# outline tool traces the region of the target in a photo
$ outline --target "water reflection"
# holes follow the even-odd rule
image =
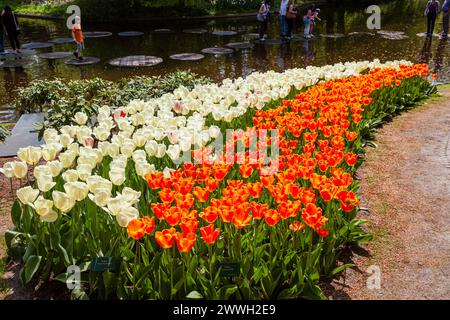
[[[314,27],[315,39],[308,41],[295,41],[283,44],[256,44],[253,49],[240,51],[224,56],[205,55],[205,59],[194,62],[183,62],[171,60],[169,55],[186,52],[200,53],[203,48],[225,46],[230,42],[245,41],[250,38],[246,34],[259,32],[256,19],[209,21],[185,21],[161,23],[95,24],[84,24],[85,31],[109,31],[115,33],[111,37],[86,39],[85,56],[101,57],[101,63],[80,68],[65,65],[62,60],[51,61],[39,59],[33,64],[18,72],[14,69],[0,68],[3,75],[0,79],[0,105],[10,103],[14,97],[14,91],[18,86],[34,79],[49,79],[57,77],[65,79],[87,79],[97,76],[111,80],[138,75],[160,75],[180,69],[189,69],[194,72],[208,76],[218,81],[228,77],[234,78],[247,75],[253,71],[282,70],[289,68],[330,64],[346,61],[379,59],[383,61],[395,59],[406,59],[416,62],[430,63],[433,69],[440,74],[440,81],[450,81],[450,76],[448,62],[449,54],[446,42],[420,38],[415,35],[426,30],[426,22],[422,15],[427,0],[399,0],[395,1],[383,1],[380,5],[383,13],[382,30],[403,31],[409,37],[401,40],[385,39],[366,27],[365,5],[355,1],[321,6],[321,21]],[[54,38],[71,36],[62,21],[52,21],[21,19],[21,42],[47,41]],[[163,63],[155,67],[134,69],[113,67],[106,64],[110,59],[130,55],[156,55],[164,59]],[[239,35],[228,37],[221,37],[210,34],[189,34],[182,31],[189,28],[201,28],[209,30],[231,30],[238,31]],[[72,43],[56,44],[53,48],[39,50],[40,52],[61,51],[73,51],[74,47]],[[277,18],[273,17],[268,30],[269,38],[277,39],[279,34]],[[145,36],[131,37],[118,37],[117,32],[133,30],[145,32]],[[154,33],[153,29],[170,28],[174,33]],[[296,34],[303,34],[302,20],[298,20],[296,28]],[[337,33],[346,35],[340,38],[323,37],[319,35],[332,35]],[[304,8],[299,15],[304,16]]]

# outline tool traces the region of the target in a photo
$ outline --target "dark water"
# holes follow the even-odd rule
[[[374,30],[368,30],[366,26],[367,15],[363,5],[331,6],[322,6],[321,20],[315,30],[316,38],[311,41],[297,41],[282,45],[256,45],[253,49],[237,51],[230,55],[217,57],[205,54],[205,59],[193,62],[174,61],[168,57],[173,54],[187,52],[199,53],[204,48],[224,45],[230,42],[249,40],[248,34],[258,32],[258,25],[255,18],[234,20],[208,21],[201,22],[191,21],[160,23],[112,24],[87,24],[83,26],[84,31],[109,31],[114,33],[112,37],[86,39],[85,55],[101,58],[101,63],[83,67],[66,66],[64,60],[50,61],[34,57],[28,58],[30,64],[22,68],[0,68],[0,105],[11,104],[14,99],[14,90],[34,79],[49,79],[57,77],[68,79],[86,79],[98,76],[110,80],[114,80],[135,75],[161,75],[180,69],[188,69],[216,80],[244,76],[256,70],[263,71],[272,69],[279,71],[289,68],[311,65],[323,65],[356,60],[371,60],[377,58],[383,61],[397,59],[406,59],[416,62],[429,63],[432,69],[440,75],[440,81],[445,82],[450,81],[449,46],[447,41],[442,41],[437,37],[433,37],[431,43],[416,35],[426,30],[426,19],[422,16],[426,0],[389,1],[381,5],[381,29],[385,31],[403,31],[407,37],[401,40],[385,39]],[[52,21],[21,19],[21,42],[47,41],[53,38],[70,36],[64,21]],[[143,68],[119,68],[107,65],[110,59],[129,55],[155,55],[163,58],[164,62],[158,66]],[[238,31],[238,35],[222,37],[209,34],[186,34],[181,31],[187,28],[204,28],[210,31],[217,29]],[[74,44],[59,44],[47,49],[40,49],[39,52],[62,51],[73,51]],[[9,121],[15,118],[14,111],[5,107],[0,107],[0,121]],[[143,37],[118,37],[117,32],[132,30],[146,32]],[[278,38],[278,20],[274,17],[269,28],[270,38]],[[168,28],[176,31],[172,34],[154,34],[153,29]],[[440,14],[436,24],[435,33],[442,31],[442,17]],[[298,21],[294,34],[303,34],[303,24]],[[332,38],[320,36],[338,33],[346,36],[338,38]]]

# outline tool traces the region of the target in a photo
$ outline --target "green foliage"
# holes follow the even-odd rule
[[[10,133],[8,129],[1,125],[0,126],[0,142],[3,142]]]
[[[77,80],[65,81],[61,79],[49,80],[34,80],[29,86],[18,89],[15,105],[18,113],[46,112],[47,116],[41,132],[48,127],[59,127],[73,123],[73,115],[78,112],[83,112],[90,116],[95,115],[99,106],[106,105],[113,107],[123,106],[133,99],[147,99],[158,97],[179,87],[184,86],[192,89],[195,85],[209,83],[209,79],[197,75],[188,71],[179,71],[168,75],[148,77],[144,76],[124,79],[117,82],[113,82],[97,78],[89,80]]]

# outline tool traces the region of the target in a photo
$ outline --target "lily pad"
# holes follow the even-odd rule
[[[50,60],[67,58],[73,55],[73,53],[71,52],[47,52],[49,53],[45,53],[39,54],[39,57],[43,59],[50,59]]]
[[[87,65],[95,64],[100,62],[100,60],[99,58],[91,57],[83,57],[83,59],[82,60],[76,59],[71,59],[64,62],[65,64],[70,65],[80,66]]]
[[[45,42],[32,42],[24,44],[20,47],[23,49],[36,49],[49,48],[53,46],[54,45],[53,43]]]
[[[154,66],[163,62],[163,59],[159,57],[151,56],[140,55],[137,55],[133,56],[129,56],[113,59],[109,61],[109,64],[113,66],[122,67],[147,67]]]
[[[220,47],[214,47],[210,48],[206,48],[200,51],[203,53],[207,54],[220,55],[224,55],[233,53],[234,51],[233,49]]]
[[[175,54],[170,56],[171,59],[185,61],[195,61],[200,60],[204,58],[204,55],[195,53],[182,53],[178,54]]]
[[[84,37],[87,38],[94,38],[107,37],[112,36],[112,34],[111,32],[99,31],[93,31],[89,32],[84,32]]]
[[[136,31],[127,31],[125,32],[120,32],[119,31],[118,36],[127,37],[140,36],[144,35],[144,32]]]

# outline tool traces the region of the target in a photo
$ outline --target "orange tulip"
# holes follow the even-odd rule
[[[175,193],[174,191],[167,188],[165,188],[158,192],[158,194],[159,196],[162,201],[165,202],[171,203],[174,199]]]
[[[237,207],[234,213],[232,221],[235,226],[240,229],[241,229],[249,225],[252,219],[252,215],[249,215],[247,206],[242,207],[241,205],[241,207]]]
[[[305,224],[302,223],[298,221],[294,222],[293,222],[289,225],[289,229],[293,231],[294,232],[299,232],[306,228]]]
[[[268,209],[268,205],[266,204],[262,204],[254,202],[253,202],[251,203],[250,204],[250,208],[252,215],[253,219],[258,219],[256,220],[262,219],[265,215],[265,214]]]
[[[263,186],[261,183],[252,183],[254,184],[249,184],[247,185],[247,189],[250,195],[254,198],[259,198],[261,194]]]
[[[354,166],[356,163],[358,159],[358,155],[350,152],[345,155],[345,159],[346,163],[350,166]]]
[[[248,178],[252,175],[253,171],[253,167],[251,165],[247,164],[241,164],[239,167],[239,171],[241,174],[243,178]]]
[[[200,229],[200,232],[203,240],[208,244],[214,244],[217,240],[220,234],[220,229],[216,228],[215,227],[213,224],[209,224],[209,225]]]
[[[162,202],[164,203],[152,203],[151,206],[152,210],[157,218],[161,220],[162,219],[164,219],[164,212],[170,208],[171,204],[166,202]]]
[[[187,195],[180,194],[176,194],[174,199],[177,206],[183,209],[188,210],[193,206],[195,200],[192,194],[185,194]]]
[[[145,226],[144,222],[140,219],[134,219],[130,221],[127,227],[127,232],[130,237],[136,240],[138,240],[145,236]]]
[[[164,219],[169,225],[174,226],[178,224],[180,222],[183,211],[184,210],[178,207],[170,207],[169,209],[164,212]]]
[[[187,234],[190,233],[195,233],[199,225],[199,221],[197,219],[189,218],[183,218],[180,224],[181,230],[182,228],[183,233]]]
[[[212,223],[216,220],[219,214],[219,210],[217,207],[213,207],[212,206],[205,208],[205,209],[201,214],[200,212],[200,217],[204,219],[206,221],[211,224]]]
[[[165,229],[161,232],[156,232],[155,235],[155,240],[160,247],[164,249],[167,249],[172,247],[174,243],[176,235],[176,231],[175,227],[170,229]]]
[[[194,188],[193,195],[196,197],[198,201],[202,203],[206,202],[209,198],[210,194],[210,191],[207,189],[202,188],[197,186],[197,187]]]
[[[217,189],[220,183],[220,181],[216,179],[212,178],[206,178],[204,182],[205,184],[205,188],[211,192]]]
[[[154,217],[150,217],[146,216],[141,219],[142,223],[143,221],[145,234],[151,234],[155,229],[155,219]]]
[[[280,217],[277,211],[272,209],[268,210],[267,210],[264,217],[267,224],[272,227],[273,226],[277,224],[280,219]]]
[[[180,233],[176,233],[176,240],[177,246],[180,252],[190,252],[194,246],[196,242],[196,237],[195,233],[184,234]]]

